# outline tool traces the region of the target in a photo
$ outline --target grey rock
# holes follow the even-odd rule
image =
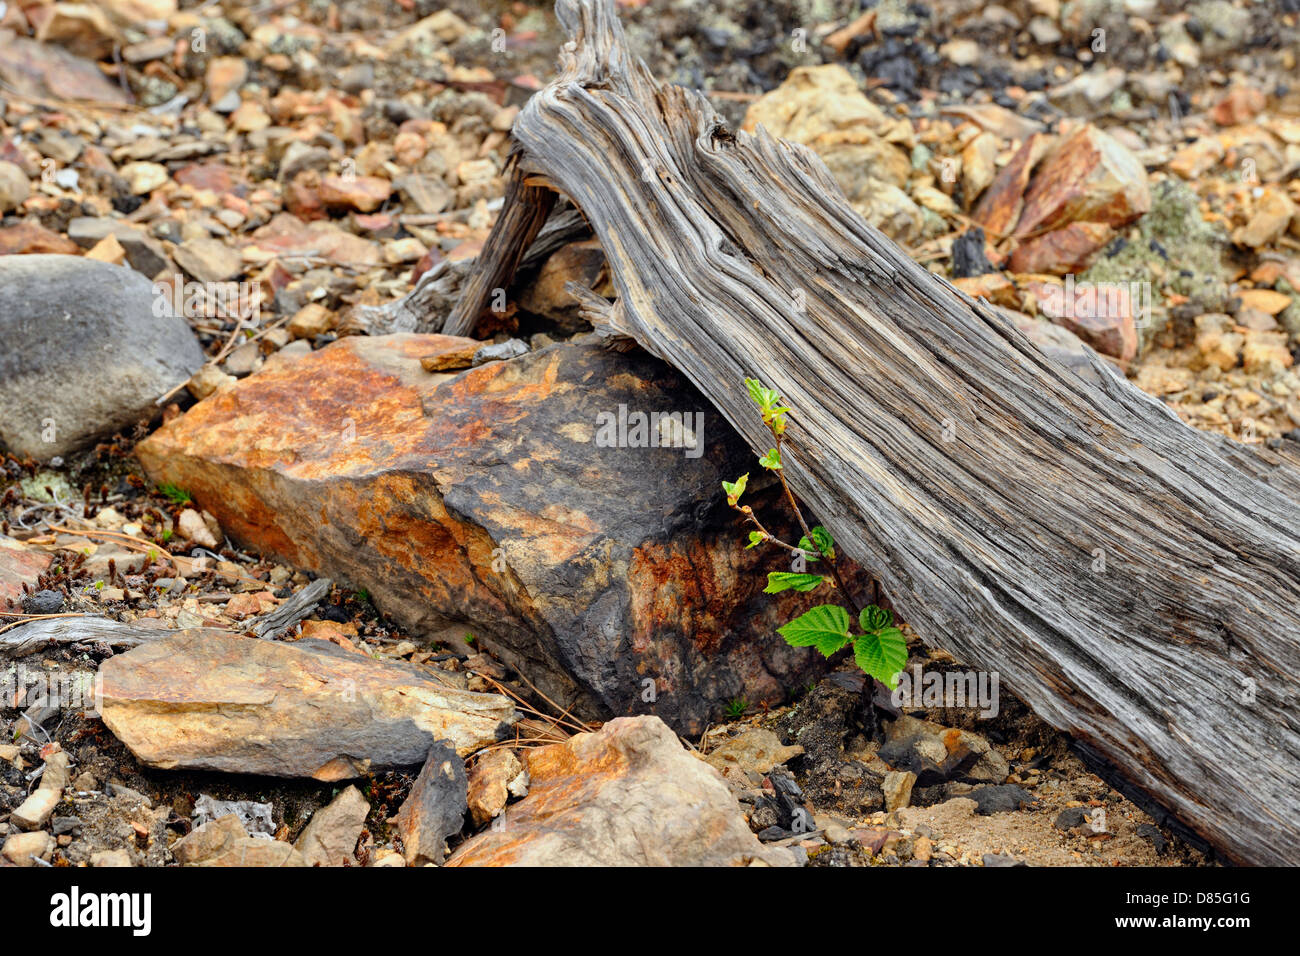
[[[1169,842],[1157,827],[1149,823],[1138,825],[1136,833],[1150,843],[1158,855],[1163,856],[1168,850]]]
[[[1026,864],[1010,855],[1000,854],[984,854],[982,858],[983,865],[986,867],[1018,867],[1025,866]]]
[[[395,822],[403,841],[404,855],[408,865],[419,866],[429,863],[442,864],[445,858],[447,838],[461,831],[468,808],[468,781],[463,762],[453,747],[439,741],[434,743],[409,795],[396,815]]]
[[[38,591],[23,598],[21,605],[24,612],[30,614],[52,614],[59,613],[63,606],[63,597],[59,592],[47,589]]]
[[[501,343],[484,346],[476,351],[471,361],[474,368],[490,362],[508,360],[526,354],[530,351],[528,344],[519,339],[513,338]]]
[[[0,438],[13,453],[43,460],[65,455],[157,412],[156,399],[187,380],[205,361],[201,347],[189,325],[153,295],[152,283],[130,269],[70,256],[30,255],[0,257],[0,405],[6,412],[0,419]]]
[[[917,785],[924,788],[959,779],[975,783],[1001,783],[1010,772],[1006,760],[980,736],[964,730],[951,730],[940,725],[905,716],[888,724],[886,738],[878,753],[880,759],[895,769],[911,771],[917,775]]]
[[[124,221],[97,217],[78,217],[70,221],[67,236],[83,248],[89,248],[109,235],[115,236],[125,252],[127,261],[135,271],[151,278],[168,269],[170,264],[166,251],[160,242],[142,229]]]
[[[1084,808],[1078,807],[1064,809],[1054,821],[1055,828],[1065,831],[1070,831],[1085,824],[1089,818]]]
[[[1033,807],[1037,802],[1036,797],[1017,785],[1004,785],[980,787],[972,791],[968,796],[978,804],[976,812],[980,815],[988,815],[1000,812],[1010,812]]]

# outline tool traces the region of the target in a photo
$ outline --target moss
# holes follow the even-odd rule
[[[1206,221],[1201,215],[1196,194],[1180,180],[1165,180],[1153,189],[1151,210],[1142,217],[1127,239],[1114,242],[1079,279],[1097,283],[1149,282],[1151,286],[1153,303],[1160,304],[1169,293],[1184,295],[1204,311],[1223,311],[1228,297],[1230,240],[1221,225]],[[1157,329],[1155,322],[1143,330],[1143,345]]]

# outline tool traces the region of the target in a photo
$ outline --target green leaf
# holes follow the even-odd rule
[[[759,406],[764,423],[771,425],[778,435],[785,430],[784,415],[791,409],[782,405],[782,398],[777,391],[764,387],[758,380],[746,378],[745,382],[751,399]]]
[[[786,572],[773,572],[768,574],[768,585],[764,588],[764,593],[775,594],[791,589],[801,592],[812,591],[826,580],[821,575]]]
[[[832,549],[834,544],[833,537],[829,531],[824,527],[820,525],[816,525],[811,530],[814,541],[822,551],[824,553]]]
[[[772,448],[760,460],[760,464],[765,468],[771,470],[777,470],[782,468],[780,453],[776,448]]]
[[[892,612],[874,605],[870,605],[862,610],[859,623],[863,630],[867,632],[874,632],[893,626],[893,616]]]
[[[851,620],[847,611],[838,605],[818,605],[777,630],[790,646],[801,647],[808,646],[815,647],[828,657],[845,646],[850,641],[849,628]]]
[[[766,535],[757,531],[751,531],[749,534],[749,544],[745,546],[747,550],[756,546],[766,541]]]
[[[811,528],[812,541],[806,536],[802,536],[798,545],[801,550],[830,558],[834,558],[833,547],[833,539],[830,533],[823,527],[819,525]],[[808,560],[817,560],[814,556]]]
[[[908,655],[905,637],[899,628],[887,626],[875,632],[857,636],[854,640],[854,657],[857,664],[864,672],[886,684],[891,690],[896,688],[898,675],[906,665]]]
[[[722,486],[728,500],[728,503],[733,506],[737,504],[739,499],[746,489],[749,474],[747,472],[734,482],[721,481]]]

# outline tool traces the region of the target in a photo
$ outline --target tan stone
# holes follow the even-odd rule
[[[912,771],[891,771],[885,774],[882,786],[885,803],[885,811],[890,812],[909,806],[913,788],[918,776]]]
[[[528,797],[504,813],[501,824],[465,842],[448,861],[449,866],[533,865],[737,866],[757,862],[773,865],[794,865],[792,852],[762,845],[746,826],[738,804],[716,771],[687,752],[674,734],[656,717],[617,717],[594,733],[579,734],[565,742],[530,751],[526,757],[532,785]]]
[[[804,753],[804,748],[799,745],[784,745],[776,734],[767,729],[751,729],[736,737],[729,739],[707,755],[704,760],[721,772],[732,768],[764,774],[770,772],[772,768]]]
[[[54,849],[55,841],[49,833],[42,831],[11,834],[6,839],[0,853],[13,864],[20,867],[35,866],[33,858],[48,861]]]
[[[509,786],[525,769],[511,749],[501,748],[484,753],[468,770],[468,806],[475,826],[482,826],[498,815],[505,807],[509,798]]]
[[[514,706],[503,696],[462,691],[438,683],[432,673],[411,665],[350,655],[337,656],[315,648],[235,636],[217,630],[181,631],[109,659],[101,665],[102,693],[101,713],[106,726],[146,765],[167,769],[182,767],[335,781],[358,776],[373,768],[408,766],[422,760],[432,740],[448,739],[465,754],[495,741],[515,718]]]
[[[62,797],[62,789],[38,789],[30,794],[10,815],[11,822],[22,829],[35,830],[45,827]]]
[[[294,844],[307,866],[333,866],[354,865],[356,845],[370,810],[370,803],[355,786],[349,786],[328,804],[315,813]]]
[[[996,174],[995,162],[1000,143],[999,137],[992,133],[983,132],[973,138],[963,149],[961,155],[962,194],[965,207],[970,208],[983,192],[993,181]]]
[[[335,326],[335,316],[328,308],[318,303],[309,303],[295,313],[288,323],[288,330],[294,338],[310,339],[328,332]]]

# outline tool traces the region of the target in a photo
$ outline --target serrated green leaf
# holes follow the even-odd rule
[[[885,627],[877,631],[854,637],[854,657],[858,666],[869,675],[883,682],[892,690],[897,687],[897,676],[906,665],[908,656],[906,641],[902,631],[896,627]]]
[[[768,576],[768,585],[764,588],[764,593],[775,594],[791,589],[801,592],[812,591],[826,580],[821,575],[786,572],[771,572]]]
[[[847,611],[838,605],[818,605],[777,630],[790,646],[800,647],[807,646],[815,647],[828,657],[845,646],[850,641],[849,628],[851,620]]]
[[[760,460],[760,465],[769,470],[776,470],[782,468],[780,453],[777,448],[772,448]]]
[[[862,610],[859,621],[861,628],[867,632],[874,632],[893,626],[893,616],[892,612],[874,605],[870,605]]]
[[[810,563],[817,562],[821,556],[817,551],[814,545],[805,537],[801,537],[798,547],[804,554],[805,560]]]

